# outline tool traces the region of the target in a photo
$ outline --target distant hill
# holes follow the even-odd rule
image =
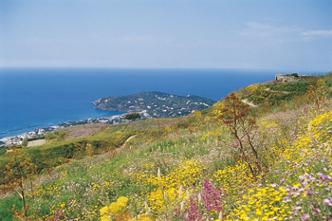
[[[189,96],[182,96],[160,92],[143,92],[139,93],[125,96],[100,98],[93,102],[93,103],[97,109],[114,111],[123,112],[145,112],[152,117],[172,117],[183,116],[188,114],[195,110],[199,110],[206,109],[216,102],[210,99],[197,96],[187,95]]]

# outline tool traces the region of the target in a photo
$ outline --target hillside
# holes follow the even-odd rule
[[[159,92],[143,92],[141,93],[118,97],[114,97],[100,98],[93,102],[96,108],[106,110],[121,112],[143,112],[147,113],[150,117],[172,117],[183,116],[192,113],[192,111],[205,109],[210,106],[215,102],[210,99],[201,97],[188,95],[189,96],[179,96],[177,95]]]
[[[76,137],[66,135],[49,139],[44,146],[31,148],[17,148],[0,154],[0,181],[2,193],[0,200],[0,220],[140,220],[309,220],[332,220],[332,102],[331,98],[332,84],[332,75],[326,75],[292,82],[273,82],[251,85],[232,94],[205,110],[196,112],[184,117],[151,119],[103,128],[91,135]]]
[[[240,90],[241,97],[246,100],[255,105],[279,106],[288,101],[299,99],[304,99],[309,97],[305,96],[309,91],[317,90],[315,89],[325,90],[332,87],[332,80],[331,73],[324,76],[309,76],[303,77],[293,81],[287,82],[281,82],[275,81],[258,84],[254,84]],[[329,92],[331,96],[332,91],[329,91]]]

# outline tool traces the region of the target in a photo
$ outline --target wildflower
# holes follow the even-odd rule
[[[316,216],[317,215],[321,213],[321,210],[318,208],[313,208],[313,212]]]
[[[118,202],[114,202],[110,204],[108,208],[109,208],[110,213],[115,214],[116,214],[120,212],[122,208],[122,205],[117,203]]]
[[[308,214],[303,214],[301,217],[301,221],[306,221],[310,220],[310,215]]]
[[[326,198],[328,199],[324,199],[323,203],[328,206],[332,207],[332,198]]]
[[[149,216],[144,214],[143,215],[139,215],[136,217],[128,220],[131,221],[152,221],[153,219]]]
[[[189,198],[186,192],[190,191],[189,189],[196,185],[195,184],[199,182],[201,177],[203,173],[204,168],[202,164],[198,161],[194,160],[189,160],[183,162],[174,169],[167,175],[163,175],[159,171],[156,176],[152,176],[144,174],[139,176],[137,180],[141,181],[147,184],[151,184],[156,187],[153,191],[148,194],[147,200],[151,209],[158,213],[161,213],[174,207],[180,205],[180,210],[182,210],[184,204]]]
[[[170,188],[166,190],[161,189],[163,188],[159,188],[155,191],[151,192],[149,196],[148,195],[148,200],[151,207],[153,209],[160,212],[165,211],[169,206],[173,205],[178,201],[177,199],[183,196],[179,196],[179,192],[174,188]]]
[[[243,202],[239,201],[240,205],[231,212],[228,217],[229,220],[275,220],[276,216],[280,220],[285,220],[290,213],[289,208],[283,200],[287,195],[286,189],[282,187],[277,188],[271,185],[264,187],[256,187],[248,190],[247,193],[243,197]]]
[[[124,207],[126,206],[128,202],[128,198],[123,196],[122,196],[117,199],[117,203]]]
[[[202,193],[202,198],[204,207],[209,211],[221,211],[222,207],[221,202],[221,194],[219,190],[213,186],[213,185],[209,180],[205,180],[203,184]]]
[[[189,206],[187,215],[185,220],[188,221],[196,221],[201,219],[201,215],[198,207],[194,201],[193,198],[190,198],[190,204]]]
[[[248,168],[246,164],[240,162],[233,166],[229,166],[221,170],[216,171],[213,176],[214,179],[219,186],[222,186],[223,189],[226,193],[231,194],[238,191],[242,191],[255,181],[253,180],[252,174],[248,173]]]
[[[106,207],[102,207],[100,210],[100,215],[103,216],[109,213],[109,209],[108,206],[104,206]]]
[[[115,216],[119,214],[124,210],[127,205],[128,201],[128,198],[123,196],[120,196],[116,201],[111,203],[111,204],[100,209],[100,220],[103,221],[112,220],[111,216]]]

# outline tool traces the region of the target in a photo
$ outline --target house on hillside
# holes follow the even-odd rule
[[[290,74],[276,74],[275,81],[280,82],[290,82],[294,81],[299,80],[301,76],[297,73],[292,73]]]

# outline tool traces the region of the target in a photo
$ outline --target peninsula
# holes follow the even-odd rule
[[[160,92],[154,92],[143,92],[126,96],[101,98],[94,101],[93,104],[97,109],[130,113],[135,112],[143,112],[150,116],[154,118],[163,117],[175,117],[187,115],[195,110],[200,110],[205,109],[216,102],[211,99],[205,98],[197,96],[190,95],[186,96],[182,96]]]

